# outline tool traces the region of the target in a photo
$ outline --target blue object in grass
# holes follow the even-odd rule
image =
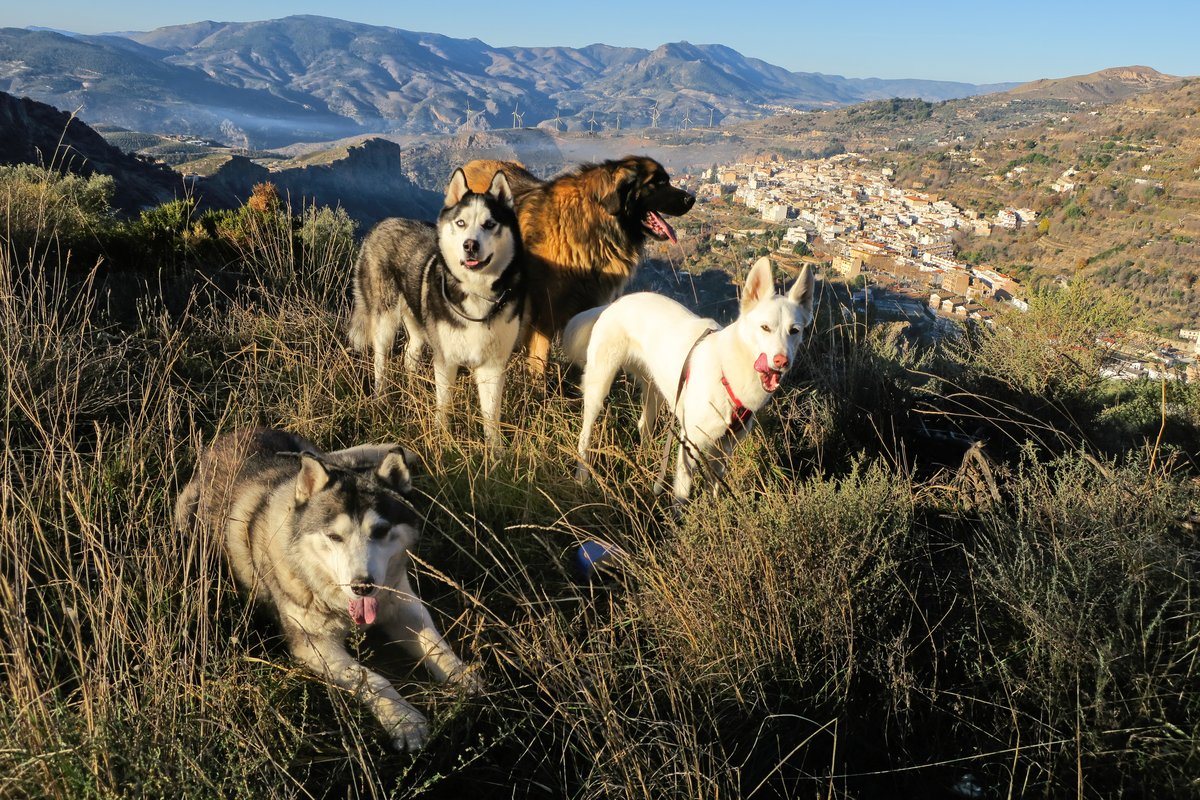
[[[612,556],[612,552],[608,546],[595,540],[588,540],[579,546],[576,553],[576,561],[580,570],[585,577],[591,578],[602,564]]]

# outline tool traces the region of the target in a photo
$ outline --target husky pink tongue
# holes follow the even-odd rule
[[[761,381],[765,390],[769,392],[773,392],[778,389],[781,379],[780,373],[768,367],[767,358],[766,353],[760,353],[760,355],[754,364],[754,368],[760,375]]]
[[[349,600],[349,614],[356,625],[369,625],[374,623],[378,608],[378,599],[374,597],[363,597]]]
[[[676,233],[671,225],[665,221],[661,215],[653,211],[648,211],[643,224],[650,230],[658,236],[666,239],[673,243],[678,243]]]

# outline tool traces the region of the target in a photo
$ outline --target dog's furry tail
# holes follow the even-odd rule
[[[359,294],[356,287],[354,304],[350,321],[348,327],[348,337],[354,349],[359,352],[367,352],[372,344],[373,334],[371,319],[371,315]]]
[[[609,307],[604,305],[581,312],[570,319],[562,335],[562,347],[567,358],[575,365],[582,366],[586,365],[588,347],[594,325],[602,312]]]
[[[193,528],[199,507],[200,493],[200,484],[198,478],[193,478],[184,488],[177,499],[175,507],[174,518],[176,530],[182,533],[190,532]]]

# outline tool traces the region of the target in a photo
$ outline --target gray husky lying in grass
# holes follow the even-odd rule
[[[402,697],[387,679],[362,665],[346,651],[345,640],[353,626],[377,625],[426,665],[435,678],[478,688],[478,678],[464,665],[435,627],[427,608],[414,593],[408,577],[408,552],[418,539],[419,516],[411,502],[410,453],[395,445],[368,445],[322,454],[311,442],[280,430],[239,430],[219,437],[200,458],[195,475],[182,491],[176,505],[176,522],[181,530],[196,526],[219,533],[237,581],[256,599],[275,609],[292,654],[313,672],[362,699],[380,721],[397,750],[419,750],[428,735],[428,720]]]

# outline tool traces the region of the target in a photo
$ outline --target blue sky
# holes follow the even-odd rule
[[[584,45],[594,43],[651,48],[668,41],[721,44],[788,69],[863,77],[944,79],[980,83],[1027,80],[1086,73],[1107,67],[1143,64],[1175,75],[1200,75],[1200,4],[1194,0],[1126,2],[1066,0],[916,3],[899,1],[813,2],[806,0],[721,3],[710,0],[654,0],[578,3],[458,0],[435,2],[345,0],[341,3],[207,0],[192,7],[160,0],[109,0],[103,3],[62,0],[44,6],[32,3],[0,10],[0,26],[42,26],[92,33],[119,30],[139,30],[206,19],[240,21],[300,14],[315,14],[465,38],[479,38],[492,45]]]

